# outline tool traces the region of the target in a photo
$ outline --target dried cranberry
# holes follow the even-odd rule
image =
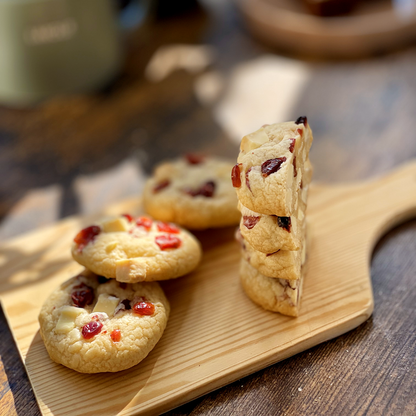
[[[107,281],[111,280],[103,276],[97,276],[98,282],[99,284],[103,284],[109,282]]]
[[[276,252],[266,254],[266,257],[268,257],[279,252],[280,250],[281,249],[277,250]]]
[[[280,169],[282,164],[286,161],[286,157],[280,157],[282,158],[270,159],[266,161],[261,165],[261,169],[262,175],[263,177],[267,177],[271,174],[275,173],[276,172]]]
[[[132,222],[133,221],[133,217],[129,214],[122,214],[122,216],[126,218],[129,222]]]
[[[291,217],[277,217],[277,222],[279,227],[284,229],[289,232],[291,232]]]
[[[161,250],[164,250],[174,248],[179,248],[181,245],[181,240],[178,238],[169,234],[168,235],[164,235],[155,237],[155,241],[158,246],[159,246]]]
[[[155,307],[153,303],[146,301],[138,301],[133,307],[133,312],[140,315],[153,315],[155,310]]]
[[[78,252],[82,252],[83,248],[90,242],[93,241],[96,236],[101,233],[101,228],[98,226],[93,225],[83,229],[75,236],[74,241],[78,246]]]
[[[232,169],[231,176],[233,187],[237,188],[241,187],[241,180],[240,173],[241,175],[239,164],[236,164]]]
[[[303,129],[300,129],[300,128],[295,131],[302,137],[303,135]]]
[[[291,137],[290,142],[289,150],[292,154],[293,152],[295,147],[296,141],[296,139],[292,138]]]
[[[201,185],[201,187],[195,190],[188,188],[183,189],[183,192],[193,197],[200,196],[208,197],[212,197],[214,194],[216,185],[215,182],[211,181],[207,181],[205,184]]]
[[[156,193],[169,186],[170,185],[170,181],[171,180],[168,179],[164,180],[155,185],[153,189],[153,193]]]
[[[72,288],[74,289],[71,295],[71,298],[74,305],[78,307],[83,308],[87,305],[91,304],[93,302],[94,298],[94,289],[91,287],[83,283],[82,283]]]
[[[251,229],[259,222],[260,218],[261,217],[253,216],[243,216],[243,223],[246,228]]]
[[[298,176],[297,175],[296,160],[296,155],[293,160],[294,173],[294,177]]]
[[[82,327],[82,335],[84,339],[90,339],[97,335],[101,332],[103,325],[101,322],[97,321],[92,321]]]
[[[305,124],[303,125],[307,126],[307,118],[306,116],[302,116],[298,118],[295,122],[295,124],[299,125],[300,124]]]
[[[245,179],[247,188],[251,191],[250,183],[249,178],[249,174],[252,168],[250,168],[246,171],[245,175]]]
[[[125,310],[129,310],[131,309],[130,300],[126,299],[124,299],[124,300],[120,302],[124,305],[125,309]]]
[[[117,330],[113,330],[110,335],[112,341],[115,342],[119,342],[121,339],[121,331],[116,329]]]
[[[204,185],[201,186],[199,193],[199,195],[206,197],[213,197],[215,190],[216,186],[215,182],[211,181],[207,181]]]
[[[144,228],[148,231],[151,229],[152,225],[152,221],[150,218],[146,217],[140,217],[136,219],[136,225]]]
[[[196,154],[192,153],[189,153],[185,155],[185,159],[186,158],[188,163],[194,165],[200,164],[203,163],[204,159],[201,155]]]
[[[303,189],[303,178],[300,183],[300,189]]]
[[[175,225],[163,222],[159,222],[158,221],[157,226],[158,231],[163,232],[165,232],[173,234],[179,234],[180,232],[179,227],[178,229]]]

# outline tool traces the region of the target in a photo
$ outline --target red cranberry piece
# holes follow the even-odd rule
[[[71,298],[74,305],[78,307],[83,308],[87,305],[91,304],[93,302],[94,298],[94,289],[91,287],[83,283],[82,283],[72,288],[74,289],[72,293],[71,294]]]
[[[97,321],[92,321],[82,327],[82,335],[84,339],[90,339],[97,335],[101,332],[103,325],[101,322]]]
[[[199,191],[199,195],[206,197],[213,197],[215,190],[216,186],[215,182],[211,181],[207,181],[204,185],[202,185]]]
[[[241,180],[240,173],[241,175],[239,164],[237,164],[232,168],[231,175],[231,176],[233,187],[237,188],[241,187]]]
[[[296,155],[293,160],[294,173],[294,177],[298,176],[297,175],[296,160]]]
[[[302,137],[303,135],[303,129],[300,129],[300,128],[295,131]]]
[[[291,217],[277,217],[277,222],[279,227],[284,229],[289,232],[291,232]]]
[[[78,252],[82,252],[83,248],[90,242],[93,241],[96,236],[101,233],[101,228],[98,226],[93,225],[83,229],[75,236],[74,241],[78,246]]]
[[[187,188],[182,191],[193,197],[200,196],[208,197],[212,197],[214,195],[216,184],[215,186],[215,182],[211,181],[207,181],[206,183],[202,185],[199,189],[195,190],[194,190]]]
[[[302,116],[298,118],[295,122],[295,124],[299,125],[300,124],[304,124],[305,128],[307,125],[307,118],[306,116]]]
[[[148,232],[151,228],[153,223],[151,219],[147,217],[140,217],[136,219],[136,225],[145,228]]]
[[[292,138],[291,137],[290,142],[289,150],[292,154],[293,152],[295,147],[296,141],[296,139]]]
[[[117,330],[113,330],[110,335],[112,341],[115,342],[119,342],[121,339],[121,331],[116,329]]]
[[[270,256],[279,252],[280,250],[281,249],[277,250],[276,252],[266,254],[266,257]]]
[[[179,234],[180,232],[179,227],[178,229],[175,225],[163,222],[159,222],[158,221],[157,226],[158,231],[163,232],[165,232],[173,234]]]
[[[192,153],[189,153],[185,155],[185,159],[186,158],[188,163],[194,165],[200,164],[204,162],[204,158],[200,155]]]
[[[129,222],[132,222],[133,221],[133,217],[129,214],[122,214],[122,216],[126,218]]]
[[[155,307],[153,303],[146,301],[138,301],[133,307],[133,312],[140,315],[145,315],[149,316],[154,314],[155,310]]]
[[[164,180],[155,185],[153,189],[153,193],[157,193],[163,189],[169,186],[170,185],[170,181],[171,180],[167,179],[165,180]]]
[[[124,305],[125,309],[125,310],[129,310],[131,309],[130,300],[126,299],[124,299],[124,300],[120,302]]]
[[[259,222],[260,218],[261,217],[253,216],[243,216],[243,223],[246,228],[251,229]]]
[[[155,241],[158,246],[159,246],[161,250],[164,250],[173,248],[175,249],[180,247],[181,245],[181,240],[178,238],[169,234],[168,235],[164,235],[155,237]]]
[[[249,174],[252,168],[250,168],[246,171],[245,175],[245,179],[247,188],[251,191],[250,183],[249,178]]]
[[[262,177],[267,177],[271,174],[275,173],[276,172],[280,169],[282,164],[286,161],[286,157],[282,157],[280,158],[272,159],[265,161],[261,166]]]

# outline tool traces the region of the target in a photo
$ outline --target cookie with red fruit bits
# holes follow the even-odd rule
[[[305,175],[305,165],[309,156],[309,152],[313,139],[312,132],[307,121],[306,117],[300,117],[294,122],[279,123],[264,126],[255,132],[243,137],[240,147],[240,152],[236,164],[232,170],[232,182],[240,202],[246,207],[252,211],[267,215],[275,215],[283,217],[290,217],[297,209]]]
[[[153,220],[148,217],[133,217],[126,214],[121,216],[104,219],[82,230],[75,236],[72,248],[72,256],[80,264],[97,274],[123,282],[130,283],[172,279],[187,274],[198,266],[202,253],[199,241],[190,233],[174,224]]]
[[[262,274],[245,259],[243,257],[240,264],[240,280],[244,290],[248,297],[255,303],[267,310],[290,316],[297,317],[300,311],[300,303],[305,271],[302,267],[301,279],[293,280],[287,280],[268,277]]]
[[[301,249],[303,236],[302,232],[304,223],[309,184],[312,176],[312,167],[309,160],[305,163],[305,174],[297,211],[292,216],[286,217],[281,217],[274,215],[265,215],[252,211],[239,202],[238,208],[242,216],[240,223],[240,230],[243,237],[254,249],[264,253],[273,253],[279,250],[285,250],[296,251]]]
[[[113,372],[124,370],[136,365],[146,357],[162,336],[169,316],[170,306],[160,286],[155,282],[127,284],[108,279],[86,270],[85,271],[63,283],[47,298],[40,311],[39,318],[41,336],[51,359],[56,362],[79,372],[86,373]]]
[[[186,228],[193,229],[203,229],[229,226],[239,224],[240,214],[237,209],[237,198],[230,182],[229,175],[234,163],[219,158],[209,157],[204,157],[197,155],[189,154],[182,158],[160,164],[155,170],[153,176],[146,182],[143,198],[144,207],[147,213],[159,220],[177,223]]]

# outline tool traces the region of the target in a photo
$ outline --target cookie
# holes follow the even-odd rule
[[[153,175],[146,183],[143,196],[143,202],[146,212],[156,219],[168,222],[174,222],[186,228],[193,229],[203,229],[229,226],[238,224],[241,215],[237,209],[237,198],[230,182],[230,172],[234,163],[217,158],[188,155],[188,156],[174,161],[163,163],[157,167]]]
[[[275,215],[265,215],[252,211],[239,202],[238,208],[242,216],[240,223],[241,234],[254,249],[266,253],[272,253],[278,250],[286,250],[295,251],[301,249],[302,229],[302,225],[304,220],[309,186],[312,176],[312,166],[308,160],[305,164],[305,175],[299,199],[297,211],[291,217],[279,217]]]
[[[97,274],[123,282],[132,283],[139,282],[172,279],[186,274],[195,269],[199,262],[202,254],[200,245],[197,239],[187,231],[173,224],[153,220],[147,217],[134,218],[127,214],[123,216],[105,219],[80,231],[74,239],[72,247],[72,256],[80,264]]]
[[[170,310],[169,303],[157,282],[127,284],[119,283],[113,279],[108,280],[85,269],[81,274],[66,281],[49,296],[43,305],[39,315],[40,333],[51,359],[56,362],[79,372],[86,373],[113,372],[124,370],[137,364],[145,358],[160,339],[166,326]]]
[[[243,138],[240,147],[240,152],[237,162],[232,171],[232,183],[236,190],[239,201],[250,210],[267,215],[274,215],[288,217],[296,212],[300,193],[303,186],[303,180],[307,173],[305,173],[305,164],[308,159],[310,146],[313,140],[312,132],[305,117],[301,117],[295,122],[280,123],[265,126],[254,133],[248,135]]]
[[[248,297],[254,302],[267,310],[280,313],[286,315],[296,317],[299,315],[301,298],[303,283],[303,269],[301,278],[297,280],[288,280],[272,278],[263,275],[242,257],[240,264],[240,280],[244,290]]]
[[[301,242],[302,246],[300,250],[296,251],[278,250],[277,252],[269,253],[265,253],[255,250],[242,236],[239,229],[236,234],[237,241],[239,241],[242,248],[242,257],[247,261],[262,274],[268,277],[285,279],[288,280],[296,280],[301,278],[301,268],[306,260],[306,243]],[[303,230],[303,236],[306,232],[306,228],[304,225]]]
[[[304,219],[304,214],[303,209],[299,208],[296,216],[286,217],[280,217],[272,215],[263,215],[250,210],[239,203],[238,207],[242,215],[240,223],[240,230],[243,237],[253,249],[267,254],[282,250],[296,251],[301,249],[302,243],[302,227]]]

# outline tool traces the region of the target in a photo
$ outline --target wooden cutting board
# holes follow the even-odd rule
[[[53,288],[82,269],[71,259],[69,249],[74,234],[83,226],[92,222],[93,218],[69,218],[47,228],[16,238],[0,247],[0,291],[3,306],[27,370],[42,412],[46,415],[110,415],[157,414],[177,406],[265,367],[353,329],[369,318],[374,308],[369,268],[372,250],[379,237],[390,228],[414,215],[416,211],[416,161],[380,179],[360,184],[329,186],[314,185],[311,189],[308,214],[312,235],[301,315],[296,319],[265,311],[251,302],[243,293],[238,277],[239,249],[233,238],[234,229],[213,230],[197,233],[205,248],[201,266],[191,275],[162,284],[173,308],[164,336],[147,358],[136,367],[118,373],[90,375],[80,374],[52,362],[49,358],[39,335],[37,317],[41,305]],[[139,211],[139,201],[123,202],[106,210],[107,214]]]

